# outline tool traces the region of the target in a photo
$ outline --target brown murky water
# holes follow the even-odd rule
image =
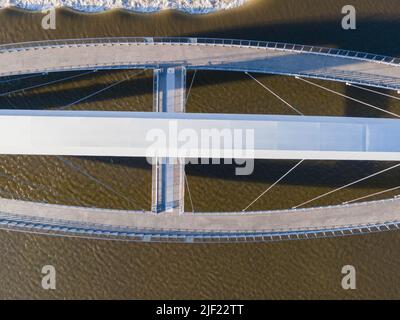
[[[5,298],[365,298],[398,298],[400,291],[398,270],[400,259],[397,247],[400,243],[400,233],[394,232],[345,238],[261,244],[198,245],[142,244],[76,239],[54,238],[1,231],[0,276],[0,297]],[[340,28],[341,8],[348,2],[339,0],[254,0],[239,9],[203,16],[192,16],[170,11],[157,14],[136,14],[118,11],[93,15],[80,14],[65,10],[58,10],[56,31],[43,31],[40,21],[43,15],[13,10],[0,10],[0,43],[44,39],[110,36],[202,36],[253,39],[324,45],[400,56],[399,27],[400,2],[396,1],[353,0],[358,19],[357,31],[345,31]],[[13,156],[0,156],[0,193],[2,197],[90,206],[121,208],[150,208],[151,170],[145,159],[113,158],[72,158]],[[226,165],[188,166],[187,173],[195,211],[214,210],[240,210],[263,191],[295,162],[291,161],[257,161],[252,176],[239,177],[234,175],[234,167]],[[263,113],[292,114],[290,110],[244,74],[199,71],[196,75],[187,106],[188,112]],[[253,205],[252,209],[273,209],[290,207],[339,186],[387,167],[393,163],[310,161],[304,163],[279,185]],[[0,98],[0,108],[59,108],[88,95],[136,71],[105,71],[84,75],[74,79]],[[291,78],[276,76],[256,76],[306,115],[386,116],[381,113]],[[152,73],[147,71],[123,83],[72,107],[72,109],[131,110],[150,111],[152,107]],[[395,170],[315,202],[311,205],[336,204],[398,185],[400,170]],[[400,112],[399,101],[335,83],[317,81],[325,86],[394,112]],[[69,76],[62,73],[0,84],[2,93]],[[40,268],[46,264],[54,264],[58,271],[57,291],[43,291],[40,286]],[[350,292],[340,289],[341,266],[352,263],[358,271],[358,289]],[[392,197],[397,193],[386,193],[382,197]],[[185,208],[192,208],[188,201]]]

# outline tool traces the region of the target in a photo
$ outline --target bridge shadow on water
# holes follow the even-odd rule
[[[325,187],[339,187],[346,184],[397,164],[393,162],[363,161],[327,161],[307,160],[301,164],[298,168],[279,183],[283,185]],[[254,165],[254,169],[250,175],[236,175],[236,169],[243,166],[238,164],[225,164],[222,158],[218,164],[198,164],[188,164],[185,168],[187,175],[200,178],[215,179],[248,183],[259,183],[268,185],[273,183],[298,162],[297,160],[255,160]],[[400,167],[393,170],[354,186],[354,188],[379,188],[386,189],[396,186],[400,180]],[[121,166],[151,170],[151,165],[143,158],[117,157],[76,157],[87,160],[106,163]]]
[[[71,103],[83,100],[68,109],[105,110],[152,111],[152,75],[149,70],[136,78],[128,80],[106,91],[100,91],[137,71],[100,71],[86,75],[74,83],[59,83],[51,87],[41,87],[25,91],[21,89],[39,86],[44,83],[51,82],[71,76],[79,75],[79,72],[53,74],[46,76],[40,76],[29,81],[24,80],[7,83],[0,83],[1,90],[0,95],[0,109],[61,109]],[[262,113],[284,114],[288,111],[281,107],[275,108],[280,103],[245,74],[241,72],[229,72],[219,71],[206,71],[200,70],[196,74],[186,112]],[[332,107],[339,97],[334,94],[326,92],[309,84],[305,84],[291,77],[266,74],[253,74],[261,81],[279,93],[282,97],[299,105],[306,115],[328,115],[366,117],[384,117],[388,115],[383,112],[344,98],[345,107],[335,111]],[[318,84],[322,85],[340,93],[390,111],[396,112],[396,108],[400,109],[399,101],[374,93],[367,92],[357,88],[340,83],[323,80],[310,80]],[[381,89],[373,89],[381,93],[395,95],[395,92]],[[190,86],[194,73],[189,70],[187,85]],[[301,97],[312,96],[311,100]],[[11,92],[11,96],[1,94]],[[247,99],[240,100],[243,96]],[[15,90],[22,90],[14,93]]]
[[[67,83],[61,83],[53,87],[45,87],[13,93],[11,96],[1,96],[1,94],[16,90],[22,89],[74,75],[78,75],[83,72],[61,72],[38,77],[29,81],[24,80],[7,83],[0,83],[1,91],[0,93],[1,109],[14,109],[12,108],[37,110],[50,109],[58,109],[100,90],[117,81],[137,71],[137,70],[128,71],[124,70],[118,71],[109,71],[105,70],[89,74],[76,80],[77,85],[72,87]],[[137,97],[149,95],[150,97],[153,92],[153,77],[149,70],[143,75],[136,78],[130,79],[111,89],[84,100],[81,104],[94,110],[112,110],[118,107],[118,100],[126,98],[131,99]],[[203,71],[212,75],[212,82],[216,85],[243,80],[244,76],[242,73],[231,72],[229,77],[212,72]],[[144,97],[145,105],[140,105],[137,103],[132,104],[126,109],[132,111],[152,111],[152,98],[148,98]],[[195,81],[193,87],[199,87],[203,85],[208,86],[210,81]],[[188,71],[188,79],[192,78],[194,72]],[[77,109],[81,107],[78,103],[73,109]]]

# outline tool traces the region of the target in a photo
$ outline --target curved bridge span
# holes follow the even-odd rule
[[[400,199],[392,199],[348,205],[290,210],[250,212],[245,213],[239,212],[187,213],[180,215],[169,213],[158,215],[151,212],[147,212],[76,207],[12,200],[0,199],[0,228],[8,228],[40,232],[72,235],[79,236],[104,236],[143,241],[155,241],[178,240],[186,242],[247,240],[254,241],[287,240],[339,236],[391,230],[400,229]]]
[[[182,66],[188,69],[234,71],[274,74],[331,80],[396,90],[400,90],[400,59],[381,55],[360,52],[283,43],[224,39],[188,38],[106,38],[104,39],[76,39],[32,42],[4,45],[0,46],[0,76],[6,76],[31,73],[51,72],[92,69],[157,68],[165,66]]]

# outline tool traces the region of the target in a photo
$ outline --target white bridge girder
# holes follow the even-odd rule
[[[339,117],[291,116],[217,114],[204,114],[149,112],[70,111],[4,110],[0,110],[0,154],[57,155],[96,156],[122,156],[145,157],[153,156],[155,142],[153,132],[165,134],[167,145],[163,148],[156,148],[158,157],[215,157],[222,154],[231,155],[235,152],[243,158],[272,159],[362,160],[375,160],[400,161],[400,119]],[[227,143],[215,144],[203,149],[196,141],[178,141],[183,132],[185,137],[188,131],[199,137],[206,131],[211,129],[217,132],[239,130],[251,130],[254,136],[253,153],[246,152],[250,145],[243,143],[233,147]]]

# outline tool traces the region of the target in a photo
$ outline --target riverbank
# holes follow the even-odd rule
[[[0,0],[0,8],[15,7],[33,11],[40,11],[51,8],[70,8],[78,11],[92,13],[101,12],[116,9],[124,9],[129,11],[146,13],[153,12],[157,12],[162,10],[173,9],[193,14],[203,14],[240,7],[249,0],[161,0],[134,0],[132,1],[120,0],[37,0]]]

